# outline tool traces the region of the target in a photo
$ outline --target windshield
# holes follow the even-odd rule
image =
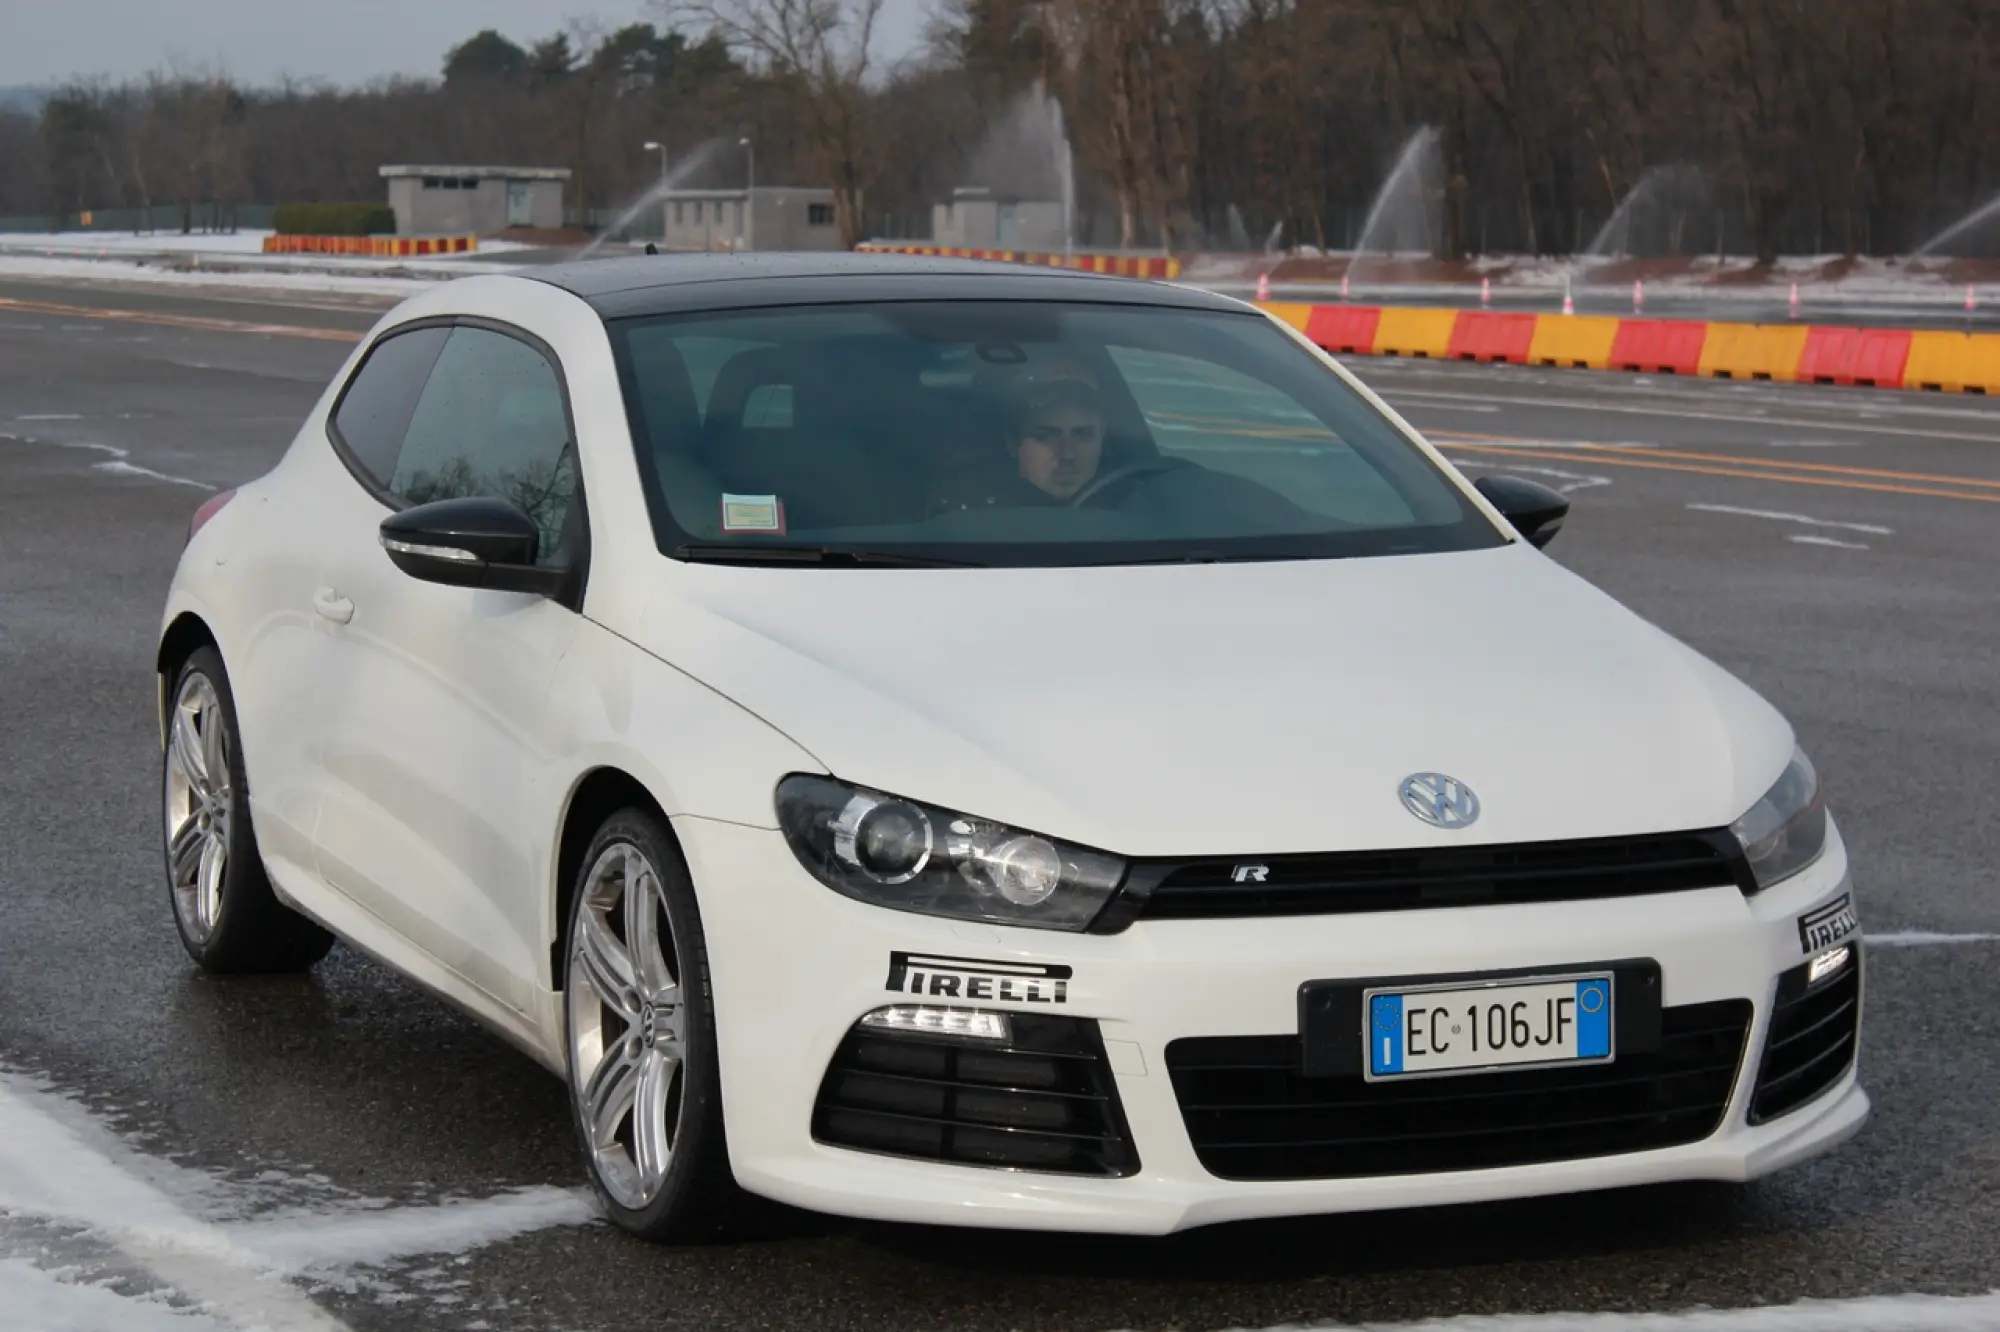
[[[1003,566],[1368,556],[1494,547],[1508,540],[1396,428],[1310,353],[1261,315],[1078,303],[914,301],[647,317],[612,321],[611,333],[659,544],[665,553],[695,560]]]

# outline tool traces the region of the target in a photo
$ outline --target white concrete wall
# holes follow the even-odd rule
[[[986,199],[963,199],[933,206],[933,242],[947,247],[1045,252],[1061,251],[1065,242],[1061,203],[1048,201],[1009,202]]]
[[[832,250],[840,248],[839,230],[832,222],[833,197],[830,191],[759,187],[751,200],[746,218],[744,195],[702,198],[671,198],[663,201],[662,247],[677,250],[728,250],[738,247],[759,250]],[[814,204],[824,209],[828,221],[815,225],[811,220]]]
[[[395,210],[399,235],[492,235],[508,226],[507,181],[501,178],[482,178],[473,189],[425,189],[422,177],[392,177],[387,181],[390,206]],[[529,180],[529,225],[540,228],[559,228],[563,223],[563,193],[566,182],[558,180]]]

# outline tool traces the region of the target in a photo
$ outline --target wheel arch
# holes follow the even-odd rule
[[[211,647],[220,652],[218,640],[204,619],[194,611],[184,610],[171,621],[161,635],[156,655],[157,695],[157,713],[161,742],[165,744],[168,695],[172,685],[172,677],[193,653],[203,646]]]
[[[553,899],[554,916],[550,947],[550,991],[560,994],[564,987],[564,960],[571,907],[585,852],[600,825],[617,810],[631,805],[656,816],[667,839],[680,851],[679,841],[664,806],[647,785],[633,774],[617,766],[603,765],[586,772],[576,784],[567,803],[558,834]]]

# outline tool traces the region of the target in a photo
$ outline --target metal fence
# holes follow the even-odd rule
[[[233,204],[204,203],[196,206],[185,220],[180,205],[156,205],[149,209],[131,208],[96,209],[63,215],[38,214],[0,217],[0,233],[36,233],[57,232],[87,234],[93,231],[182,233],[184,221],[191,221],[193,233],[209,233],[272,229],[276,205],[247,203]]]

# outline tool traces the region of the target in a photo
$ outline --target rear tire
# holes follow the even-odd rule
[[[607,1216],[624,1231],[654,1243],[683,1243],[736,1237],[753,1214],[753,1200],[737,1186],[728,1160],[706,943],[690,875],[674,841],[655,814],[629,807],[607,818],[585,852],[570,903],[564,980],[564,1034],[572,1119],[592,1185]]]
[[[170,902],[181,943],[202,969],[220,973],[297,973],[311,968],[331,949],[335,936],[277,900],[267,876],[254,834],[233,695],[218,651],[204,644],[183,661],[172,678],[162,765],[163,847]]]

